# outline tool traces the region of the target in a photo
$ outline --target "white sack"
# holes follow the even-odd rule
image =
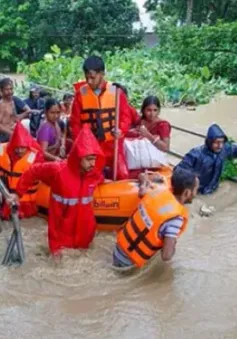
[[[124,145],[125,151],[126,160],[127,160],[128,169],[132,170],[132,169],[155,168],[160,167],[158,166],[164,165],[164,166],[168,165],[167,154],[159,150],[147,139],[143,138],[144,139],[125,139]]]

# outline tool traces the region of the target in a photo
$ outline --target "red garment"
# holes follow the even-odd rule
[[[93,198],[93,193],[96,186],[104,180],[102,173],[104,165],[104,155],[97,141],[88,126],[84,125],[79,134],[69,155],[67,161],[47,163],[34,166],[22,176],[17,187],[17,191],[19,195],[24,193],[34,180],[40,180],[51,187],[51,194],[49,208],[48,231],[48,238],[50,250],[53,254],[63,248],[88,248],[95,235],[96,224],[91,203]],[[93,170],[85,174],[80,174],[80,163],[82,158],[92,154],[98,155],[95,167]]]
[[[86,80],[82,80],[84,81],[78,81],[78,82],[73,84],[73,87],[75,92],[79,91],[80,87],[86,84],[87,83]]]
[[[137,110],[134,107],[130,105],[130,110],[131,122],[131,126],[137,126],[139,123],[141,119],[138,113],[137,114]]]
[[[81,126],[80,116],[82,104],[81,103],[81,96],[79,90],[80,87],[86,83],[86,81],[74,84],[75,91],[76,91],[74,100],[72,106],[70,121],[71,127],[72,129],[73,139],[75,139],[79,132],[82,125]],[[126,96],[121,90],[120,92],[120,116],[119,127],[124,134],[126,134],[131,125],[131,108],[128,103]],[[124,154],[123,143],[123,138],[119,142],[118,158],[121,160],[118,163],[118,174],[117,179],[126,179],[128,176],[128,171]],[[103,141],[99,143],[106,156],[106,165],[113,168],[114,148],[114,141]],[[105,81],[101,90],[101,95],[103,95],[103,91],[106,87],[106,83]]]
[[[136,126],[140,126],[143,122],[144,123],[146,127],[151,134],[155,136],[159,136],[161,140],[165,139],[166,138],[170,138],[171,130],[171,126],[169,122],[165,120],[160,120],[153,122],[155,123],[150,123],[144,120],[140,119],[139,120]],[[134,170],[130,170],[129,173],[129,178],[132,179],[137,179],[137,178],[139,174],[144,172],[146,170],[144,169],[136,169]],[[136,129],[133,129],[127,132],[126,137],[128,138],[138,138],[141,136],[140,135]],[[154,168],[149,170],[154,171]]]
[[[141,126],[143,122],[144,124],[150,133],[155,136],[159,136],[161,140],[165,139],[166,138],[170,138],[171,130],[171,126],[169,122],[165,120],[159,120],[153,123],[150,123],[144,120],[140,119],[139,119],[136,125],[136,127],[139,126]],[[126,135],[126,137],[131,138],[135,138],[140,136],[138,132],[136,130],[132,129],[133,130],[128,131]]]
[[[26,147],[31,150],[36,150],[40,153],[38,153],[39,158],[41,155],[43,156],[42,150],[40,146],[37,142],[30,134],[22,124],[22,123],[18,121],[15,126],[13,133],[7,147],[7,152],[11,159],[15,160],[16,156],[15,152],[15,148],[20,147]]]
[[[37,154],[34,163],[40,163],[44,162],[44,158],[42,150],[38,143],[34,139],[20,122],[17,122],[14,129],[13,133],[7,147],[7,152],[11,161],[12,165],[19,159],[16,154],[14,150],[18,147],[26,147],[32,151],[37,151]],[[19,209],[19,218],[28,218],[33,216],[37,214],[37,209],[36,202],[21,202]],[[1,214],[4,219],[9,219],[10,213],[10,209],[8,205],[4,202],[2,209]]]
[[[124,138],[120,138],[118,144],[118,155],[117,176],[117,180],[124,180],[128,178],[129,174],[129,172],[126,164],[126,160],[124,152]],[[106,142],[100,142],[100,145],[105,155],[106,161],[106,166],[108,166],[110,170],[106,172],[106,177],[109,179],[113,179],[113,172],[114,152],[114,141],[108,141]]]

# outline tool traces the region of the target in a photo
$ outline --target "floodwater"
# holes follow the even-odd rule
[[[237,201],[236,185],[228,182],[222,185],[217,193],[205,199],[198,197],[191,208],[189,229],[179,241],[174,259],[168,264],[161,261],[159,255],[144,269],[131,274],[119,274],[111,269],[112,250],[114,242],[114,234],[98,234],[92,247],[88,252],[66,251],[61,262],[56,263],[47,256],[46,224],[44,220],[36,218],[22,222],[23,233],[26,255],[26,263],[20,268],[0,268],[0,338],[59,339],[83,338],[92,339],[205,339],[237,339],[237,273],[236,269],[237,257],[236,205]],[[187,111],[183,109],[165,109],[162,114],[173,123],[202,133],[206,133],[207,125],[213,122],[219,122],[230,136],[237,138],[236,116],[237,97],[223,97],[208,105],[200,107],[195,111]],[[173,150],[183,153],[196,144],[202,143],[200,138],[192,137],[174,131],[172,145]],[[217,208],[215,215],[209,218],[201,218],[198,214],[198,209],[204,202]],[[10,234],[10,225],[5,222],[0,238],[0,254],[3,255],[7,238]]]

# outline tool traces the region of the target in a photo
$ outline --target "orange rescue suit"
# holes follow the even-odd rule
[[[0,144],[0,174],[1,178],[6,185],[11,194],[16,192],[16,187],[20,178],[23,173],[31,167],[35,160],[37,155],[37,151],[33,151],[31,150],[27,151],[25,155],[20,159],[16,161],[12,168],[11,161],[7,152],[7,143],[3,144]],[[38,182],[35,182],[33,186],[21,197],[20,202],[36,202],[36,195],[38,187]]]
[[[163,247],[164,241],[158,237],[160,227],[169,220],[178,217],[182,217],[184,220],[179,236],[184,232],[187,226],[188,216],[186,208],[178,202],[170,190],[165,190],[159,191],[155,190],[148,193],[142,200],[134,214],[125,226],[119,233],[117,238],[117,242],[122,251],[124,251],[130,259],[137,267],[141,267],[159,250]]]
[[[100,141],[109,141],[114,139],[111,131],[115,126],[115,118],[116,96],[116,87],[109,83],[107,83],[103,95],[96,95],[87,83],[79,88],[82,100],[81,123],[85,123],[89,124],[92,131],[96,138]]]

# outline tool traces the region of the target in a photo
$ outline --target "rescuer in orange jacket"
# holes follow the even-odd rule
[[[44,161],[42,150],[38,144],[20,122],[17,122],[10,140],[9,143],[0,144],[0,174],[1,178],[11,193],[15,193],[18,182],[22,174],[30,168],[35,163]],[[30,217],[37,214],[36,197],[38,182],[34,182],[25,193],[20,200],[19,216],[22,218]],[[4,202],[1,212],[1,218],[8,219],[10,215],[10,207]]]
[[[131,124],[130,109],[126,96],[120,89],[119,94],[119,106],[120,110],[119,119],[119,130],[116,134],[114,129],[115,125],[116,95],[116,86],[104,80],[105,65],[102,59],[96,56],[92,56],[84,61],[83,69],[85,74],[86,81],[81,82],[74,84],[75,93],[75,97],[73,102],[70,121],[73,137],[75,139],[79,132],[81,127],[84,123],[88,123],[97,139],[106,157],[106,165],[110,170],[110,176],[112,176],[113,161],[114,155],[114,139],[115,137],[119,138],[118,163],[118,179],[126,179],[128,176],[128,171],[125,159],[123,145],[123,137],[130,127]]]
[[[92,207],[93,193],[97,185],[104,181],[102,170],[104,166],[104,155],[97,141],[88,126],[84,125],[80,131],[67,160],[59,162],[53,162],[34,165],[28,171],[24,173],[19,182],[17,188],[17,194],[20,196],[25,193],[35,180],[39,180],[51,187],[51,193],[49,207],[48,230],[48,240],[51,253],[56,254],[63,248],[80,248],[84,249],[88,248],[94,237],[96,227],[96,223]],[[16,200],[16,196],[12,196],[12,201]]]
[[[174,254],[177,239],[186,229],[188,221],[188,214],[184,205],[192,202],[197,193],[199,185],[199,180],[193,173],[182,169],[174,172],[171,180],[172,188],[172,192],[164,186],[157,190],[151,191],[145,194],[140,203],[136,211],[121,231],[118,233],[117,240],[113,255],[113,263],[115,267],[141,267],[157,253],[161,249],[161,256],[164,261],[170,260]]]

